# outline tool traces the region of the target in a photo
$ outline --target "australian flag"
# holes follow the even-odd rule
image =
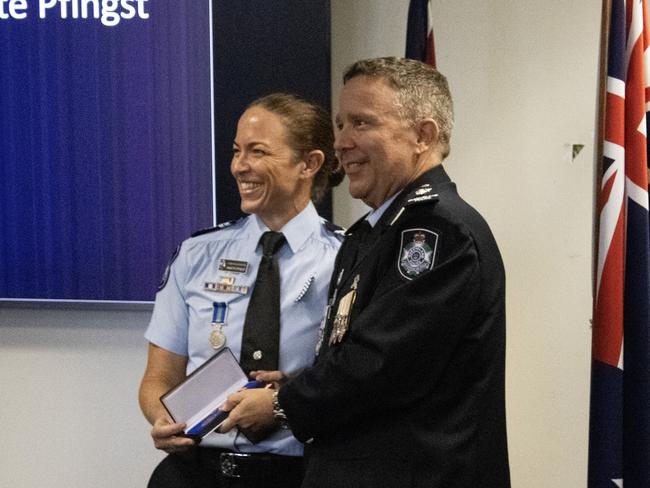
[[[435,52],[431,6],[431,0],[410,0],[408,15],[406,47],[405,57],[418,60],[426,63],[436,68]]]
[[[649,488],[650,484],[650,242],[649,236],[647,115],[650,99],[648,48],[650,39],[646,0],[610,0],[608,49],[602,172],[597,204],[599,228],[593,326],[588,488]]]

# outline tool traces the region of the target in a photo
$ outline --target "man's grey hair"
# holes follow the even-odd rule
[[[399,113],[406,121],[412,125],[425,118],[432,118],[438,124],[439,132],[439,141],[442,146],[442,154],[443,160],[450,152],[450,140],[454,122],[453,113],[453,103],[447,80],[444,76],[431,66],[416,60],[392,57],[385,57],[358,61],[348,67],[344,74],[343,79],[344,84],[351,79],[360,76],[383,79],[396,91],[396,95]]]

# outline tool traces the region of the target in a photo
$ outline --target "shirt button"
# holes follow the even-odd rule
[[[261,350],[255,350],[253,354],[253,359],[255,360],[261,360],[263,355]]]

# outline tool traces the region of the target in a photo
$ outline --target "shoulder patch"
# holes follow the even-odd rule
[[[205,228],[197,231],[191,234],[191,237],[195,237],[213,232],[229,227],[240,221],[244,217],[237,219],[221,223],[213,227]]]
[[[404,229],[401,234],[401,240],[397,266],[400,274],[409,281],[429,271],[433,268],[435,260],[439,234],[433,231],[421,228]]]
[[[176,248],[171,257],[166,267],[161,281],[158,287],[158,291],[162,290],[166,285],[168,281],[170,274],[172,265],[175,260],[178,256],[181,248],[181,243]]]

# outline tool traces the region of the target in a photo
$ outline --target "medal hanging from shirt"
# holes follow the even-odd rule
[[[340,343],[348,330],[350,319],[350,314],[356,298],[357,290],[359,279],[359,275],[355,276],[355,277],[350,291],[341,298],[338,305],[337,312],[334,319],[332,331],[330,335],[329,342],[330,346],[336,343]]]
[[[209,340],[211,347],[216,350],[222,349],[226,343],[226,337],[223,331],[223,327],[225,326],[225,322],[227,310],[227,304],[224,302],[213,302],[213,315],[211,325],[212,329],[210,333]]]

